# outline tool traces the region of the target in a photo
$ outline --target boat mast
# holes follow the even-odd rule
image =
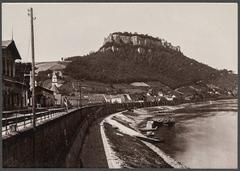
[[[33,9],[32,7],[27,11],[29,12],[28,15],[30,16],[31,26],[31,40],[32,62],[32,83],[31,81],[32,87],[32,106],[33,122],[33,127],[35,130],[36,126],[36,121],[35,100],[35,59],[34,42],[34,31],[33,20],[37,19],[34,17],[33,16]]]

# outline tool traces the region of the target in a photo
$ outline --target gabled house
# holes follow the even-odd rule
[[[104,94],[88,94],[87,97],[89,101],[89,104],[97,104],[106,103],[107,102],[105,97]]]
[[[35,88],[35,92],[36,102],[37,107],[49,107],[54,106],[54,93],[53,91],[40,86],[36,86]]]
[[[8,110],[14,110],[23,109],[27,107],[28,106],[27,102],[29,85],[28,85],[22,80],[18,80],[16,76],[16,60],[21,60],[21,57],[19,53],[15,43],[14,40],[5,40],[7,41],[2,41],[2,81],[3,85],[2,89],[3,105],[3,111]]]

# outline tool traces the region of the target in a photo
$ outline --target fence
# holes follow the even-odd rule
[[[23,112],[21,113],[16,112],[12,115],[16,115],[14,116],[9,117],[5,118],[2,118],[2,135],[8,135],[9,133],[18,131],[27,127],[28,127],[32,126],[33,122],[33,117],[32,113],[27,113]],[[66,110],[64,109],[66,108],[58,108],[56,109],[49,109],[42,111],[36,113],[36,124],[40,124],[40,122],[45,121],[51,118],[62,115],[64,113],[60,113]]]

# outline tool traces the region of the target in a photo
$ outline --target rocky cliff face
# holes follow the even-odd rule
[[[114,32],[116,33],[111,33],[109,36],[104,39],[104,43],[100,50],[101,51],[103,52],[107,50],[112,50],[113,52],[119,50],[113,44],[121,45],[124,44],[129,45],[138,46],[137,50],[139,54],[140,53],[145,52],[146,49],[146,47],[148,52],[151,52],[151,48],[166,48],[181,53],[180,46],[174,46],[170,43],[163,39],[157,38],[155,38],[151,36],[140,34],[134,33],[134,34],[126,32],[123,33],[119,32]],[[110,44],[113,46],[105,46],[108,45]]]

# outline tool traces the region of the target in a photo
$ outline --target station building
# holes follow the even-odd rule
[[[16,70],[16,62],[17,60],[21,60],[21,57],[19,53],[15,43],[14,40],[5,40],[7,41],[2,41],[2,81],[3,85],[2,89],[3,105],[3,111],[10,110],[14,110],[23,109],[27,107],[28,90],[29,88],[27,84],[22,80],[17,79]]]

